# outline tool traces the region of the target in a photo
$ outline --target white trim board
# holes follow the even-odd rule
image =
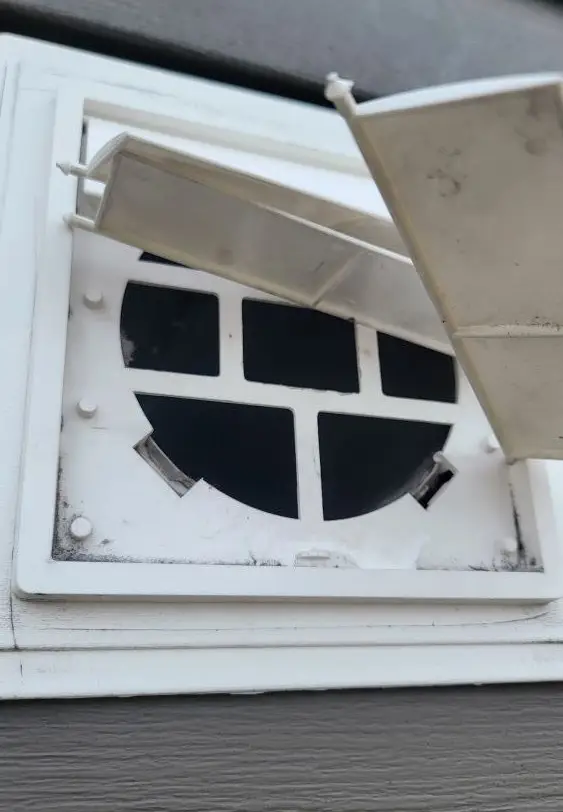
[[[415,603],[403,603],[395,593],[393,602],[338,601],[324,593],[262,596],[262,600],[234,600],[241,592],[224,585],[218,602],[210,589],[193,602],[177,602],[179,587],[163,602],[149,602],[147,590],[122,602],[123,590],[102,577],[95,582],[82,574],[90,564],[74,562],[63,587],[51,579],[48,543],[37,558],[30,558],[19,590],[34,599],[24,601],[12,593],[12,556],[29,355],[29,335],[22,336],[15,323],[23,312],[31,320],[34,300],[33,273],[14,299],[9,272],[0,275],[4,288],[0,303],[3,324],[14,324],[9,361],[2,366],[3,384],[12,395],[2,412],[3,465],[0,471],[0,647],[13,650],[0,654],[0,697],[73,696],[312,689],[559,679],[563,674],[563,605],[559,600],[540,605],[539,601],[562,593],[560,580],[551,581],[548,594],[535,594],[527,605],[511,596],[511,605],[464,604],[466,581],[462,572],[449,585],[448,601],[437,605],[431,577]],[[27,104],[47,118],[61,112],[55,90],[61,82],[68,86],[64,102],[75,115],[83,103],[83,86],[114,84],[114,91],[90,113],[115,115],[115,93],[136,94],[166,115],[174,95],[189,97],[193,138],[217,144],[235,129],[240,147],[255,148],[270,156],[291,155],[296,163],[313,164],[360,178],[368,176],[345,125],[335,113],[185,77],[180,77],[14,37],[0,37],[0,58],[7,76],[0,117],[0,137],[8,141],[19,110],[15,107],[16,80],[28,86]],[[3,190],[40,172],[42,163],[31,141],[19,144],[19,160],[10,162],[0,155],[0,178]],[[5,195],[0,207],[0,227],[7,259],[13,250],[21,215],[40,229],[40,211],[6,206]],[[57,189],[49,216],[59,218],[74,202],[73,180],[52,176]],[[64,160],[69,147],[76,151],[81,132],[71,127],[51,146],[56,160]],[[18,255],[23,268],[35,265],[38,250],[45,251],[32,232],[25,250]],[[68,270],[52,261],[51,289],[64,293],[68,284]],[[560,468],[555,463],[545,468],[558,506],[563,488]],[[34,441],[41,454],[52,456],[55,439],[38,431]],[[560,527],[550,531],[553,572],[558,572]],[[72,241],[62,222],[56,236],[62,251],[70,253]],[[35,494],[34,511],[50,503],[50,491]],[[314,132],[323,129],[323,150],[319,148]],[[39,423],[48,416],[35,401]],[[60,382],[64,357],[60,354],[56,371]],[[71,601],[68,586],[77,576]],[[34,371],[44,369],[37,360]]]
[[[104,651],[60,652],[28,651],[0,653],[0,694],[7,699],[115,696],[197,693],[260,693],[272,691],[355,689],[378,687],[397,687],[545,681],[560,681],[563,677],[563,650],[560,644],[503,646],[491,659],[489,646],[467,645],[425,649],[414,665],[412,647],[379,647],[376,660],[365,647],[350,646],[338,657],[332,648],[320,647],[301,649],[264,648],[257,651],[237,651],[234,658],[232,649],[174,650],[155,656],[154,652],[137,649],[119,653]],[[412,675],[412,667],[416,668],[416,679]]]

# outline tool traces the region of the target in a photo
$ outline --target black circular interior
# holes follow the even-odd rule
[[[152,438],[174,465],[193,481],[201,479],[244,504],[277,515],[298,519],[298,506],[294,418],[292,412],[284,408],[190,398],[177,398],[137,393],[138,401],[153,429]],[[415,489],[434,467],[434,455],[444,447],[451,425],[321,411],[317,416],[324,520],[345,519],[374,511]],[[282,387],[344,392],[360,392],[354,323],[303,308],[247,298],[242,308],[244,374],[247,379]],[[124,364],[132,367],[204,376],[220,376],[219,300],[214,294],[131,282],[126,288],[121,311],[121,330]],[[452,357],[384,334],[379,334],[379,355],[383,392],[389,396],[452,403],[456,401],[456,374]],[[157,257],[142,255],[143,261],[159,262]]]

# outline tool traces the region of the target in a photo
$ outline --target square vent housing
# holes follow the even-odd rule
[[[334,112],[3,35],[0,50],[3,89],[0,110],[0,178],[4,201],[0,221],[0,369],[5,393],[0,430],[0,697],[21,697],[278,690],[549,679],[563,676],[560,540],[562,464],[533,460],[507,465],[377,190],[349,134]],[[337,234],[369,253],[317,312],[301,301],[222,275],[202,262],[185,262],[90,231],[68,228],[68,216],[94,218],[105,190],[104,180],[64,175],[56,164],[84,164],[122,132],[205,162],[221,195],[259,195],[257,204]],[[353,223],[326,219],[345,210],[363,212]],[[225,234],[219,217],[209,220],[209,234]],[[254,251],[254,224],[249,213],[247,250]],[[364,311],[351,321],[350,302]]]

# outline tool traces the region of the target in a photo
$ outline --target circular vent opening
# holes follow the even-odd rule
[[[228,496],[262,511],[295,519],[299,516],[298,481],[294,411],[280,406],[236,402],[226,384],[222,395],[212,400],[200,397],[178,398],[137,393],[138,403],[152,426],[152,435],[137,448],[181,496],[201,478]],[[427,509],[440,489],[455,473],[441,454],[452,426],[448,425],[363,414],[359,404],[358,411],[318,408],[315,430],[318,434],[323,514],[325,520],[348,519],[377,510],[408,493]],[[244,299],[240,308],[241,332],[240,362],[245,379],[260,386],[299,389],[302,399],[324,392],[336,392],[350,398],[362,391],[355,323],[303,308],[254,299]],[[222,377],[221,359],[220,308],[225,305],[215,294],[132,282],[127,285],[121,311],[122,355],[126,366],[196,376]],[[452,357],[385,334],[378,333],[379,371],[374,363],[374,374],[381,374],[381,390],[386,397],[456,403],[456,371]],[[144,254],[141,261],[160,262],[159,258]],[[193,377],[191,391],[198,391]]]

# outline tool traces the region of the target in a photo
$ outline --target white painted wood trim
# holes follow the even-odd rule
[[[197,693],[260,693],[272,691],[321,690],[383,687],[434,686],[467,684],[560,681],[563,677],[563,647],[559,644],[517,644],[492,649],[488,646],[465,645],[424,648],[415,656],[411,646],[379,647],[377,658],[365,647],[351,646],[337,654],[329,647],[292,648],[288,649],[263,647],[259,650],[212,649],[174,650],[158,653],[140,649],[120,652],[104,651],[61,652],[25,651],[0,653],[0,696],[6,699],[113,696]]]

